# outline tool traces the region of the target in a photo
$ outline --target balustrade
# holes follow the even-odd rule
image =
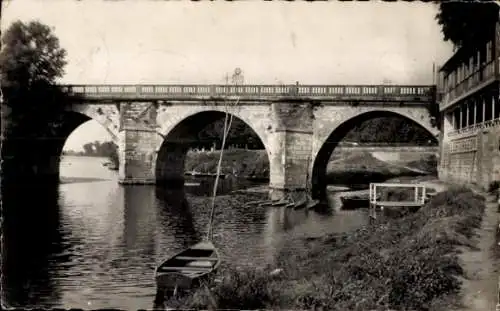
[[[351,97],[377,97],[384,98],[393,96],[422,97],[432,96],[433,86],[408,86],[354,85],[350,86],[332,85],[247,85],[238,86],[218,85],[63,85],[62,88],[71,94],[88,96],[115,97],[122,95],[125,96],[148,96],[183,97],[210,96],[214,97],[235,95],[252,97],[253,96],[268,97],[285,96],[322,97],[326,98]]]
[[[445,103],[453,100],[457,98],[466,93],[472,89],[478,86],[482,83],[488,81],[494,77],[495,71],[496,61],[490,61],[482,66],[476,67],[470,71],[468,75],[459,80],[455,83],[450,83],[449,81],[453,81],[452,75],[450,75],[446,83],[447,87],[445,89]],[[500,67],[500,61],[499,64]]]

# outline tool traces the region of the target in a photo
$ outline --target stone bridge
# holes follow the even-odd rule
[[[249,85],[239,86],[217,85],[64,85],[64,89],[71,98],[71,104],[67,109],[95,120],[105,127],[119,147],[120,156],[119,181],[125,184],[151,184],[159,182],[182,181],[185,155],[191,144],[197,142],[197,133],[208,124],[224,116],[225,111],[242,120],[257,134],[266,149],[270,165],[270,186],[275,189],[290,190],[303,189],[312,184],[315,195],[322,195],[326,168],[330,156],[340,140],[358,123],[370,118],[382,116],[400,116],[419,124],[435,137],[440,132],[432,124],[429,114],[428,106],[435,103],[434,86],[375,86],[371,85],[351,86],[307,85]]]

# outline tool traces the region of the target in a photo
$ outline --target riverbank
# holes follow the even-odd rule
[[[369,180],[373,182],[382,181],[399,176],[418,176],[426,173],[433,174],[433,170],[423,172],[418,168],[427,168],[435,166],[435,159],[427,157],[423,157],[418,161],[412,161],[405,165],[393,165],[387,162],[379,160],[372,156],[369,152],[342,151],[334,153],[327,167],[327,182],[339,184],[356,184]],[[269,178],[269,161],[265,150],[255,150],[233,149],[235,150],[225,150],[221,168],[222,173],[227,174],[235,173],[241,176],[263,179]],[[220,154],[219,150],[211,152],[188,152],[185,164],[185,171],[190,172],[195,171],[201,173],[215,173]],[[415,169],[411,168],[415,165]]]
[[[459,247],[469,249],[477,246],[474,239],[475,229],[480,227],[485,205],[484,199],[470,190],[462,188],[453,188],[438,194],[419,211],[400,218],[380,220],[376,224],[351,232],[327,236],[317,239],[306,239],[296,238],[292,243],[302,243],[301,252],[282,250],[277,265],[259,270],[222,270],[218,273],[222,281],[198,290],[184,301],[183,308],[231,308],[239,309],[274,308],[338,310],[385,310],[389,309],[436,310],[448,310],[460,302],[461,278],[466,277],[464,265],[459,259],[458,253]],[[271,277],[269,272],[276,268],[282,269],[282,273]]]

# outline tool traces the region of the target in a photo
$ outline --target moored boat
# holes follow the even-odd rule
[[[247,206],[252,205],[256,205],[263,204],[268,202],[268,200],[258,200],[256,201],[251,201],[244,204]]]
[[[307,200],[309,199],[305,198],[300,200],[296,202],[295,201],[292,207],[295,209],[299,209],[306,206],[306,203],[309,201]]]
[[[351,209],[364,208],[368,208],[369,206],[369,199],[368,195],[364,196],[356,195],[352,195],[354,196],[345,196],[341,197],[342,205],[342,209]]]
[[[307,208],[305,209],[312,209],[316,207],[321,202],[318,200],[312,200],[308,202],[305,207]]]
[[[266,207],[271,206],[276,207],[283,206],[291,202],[288,201],[286,200],[270,200],[259,204],[259,207]]]
[[[217,193],[217,188],[218,182],[221,177],[221,170],[225,144],[227,136],[229,132],[232,119],[229,119],[229,114],[226,110],[224,123],[222,144],[217,167],[213,189],[207,236],[203,241],[196,244],[162,262],[155,270],[155,278],[157,285],[157,295],[155,301],[155,305],[171,298],[177,296],[178,290],[184,291],[192,289],[200,285],[200,281],[216,271],[221,263],[221,259],[213,242],[213,229],[212,227],[215,214],[215,200]]]
[[[211,241],[202,241],[163,261],[155,270],[155,277],[159,292],[163,295],[165,291],[170,292],[175,295],[179,291],[185,291],[199,285],[200,281],[206,278],[217,269],[220,264],[220,257],[217,250]]]

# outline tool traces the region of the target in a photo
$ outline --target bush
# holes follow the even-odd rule
[[[279,303],[279,282],[274,278],[270,276],[268,270],[249,270],[251,269],[241,270],[229,269],[220,274],[222,282],[215,285],[212,283],[204,286],[193,295],[185,304],[190,308],[205,308],[209,306],[219,309],[264,309],[268,307]]]
[[[248,309],[280,308],[309,310],[319,308],[325,310],[439,310],[448,309],[450,299],[459,292],[461,282],[457,277],[464,274],[457,257],[457,245],[473,246],[470,238],[480,225],[484,207],[484,199],[466,188],[454,188],[437,195],[419,211],[398,219],[380,220],[377,224],[346,233],[329,235],[321,238],[307,240],[296,238],[286,243],[303,244],[291,250],[285,247],[276,260],[285,273],[279,278],[270,277],[267,270],[254,271],[250,269],[241,271],[231,270],[224,281],[208,289],[199,290],[193,295],[188,307],[205,308],[210,307]]]
[[[491,182],[488,189],[488,192],[493,192],[498,191],[498,190],[500,187],[500,181],[496,180],[492,182]]]

